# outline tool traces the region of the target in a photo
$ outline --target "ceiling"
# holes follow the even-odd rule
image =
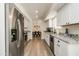
[[[25,10],[29,16],[32,20],[41,19],[45,19],[45,18],[47,15],[51,7],[53,7],[53,9],[58,10],[56,9],[60,9],[58,8],[63,4],[59,4],[59,5],[55,3],[20,3],[20,4]]]
[[[36,20],[34,19],[44,19],[46,16],[51,6],[51,3],[21,3],[21,4],[28,14],[31,18],[31,19]],[[38,11],[37,12],[37,10],[38,10]],[[38,17],[39,18],[37,18],[37,17]]]

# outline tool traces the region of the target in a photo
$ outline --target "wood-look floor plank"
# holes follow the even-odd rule
[[[24,56],[51,56],[52,55],[53,57],[53,54],[48,46],[45,41],[38,38],[33,38],[35,39],[32,39],[29,43],[25,45],[24,52]]]

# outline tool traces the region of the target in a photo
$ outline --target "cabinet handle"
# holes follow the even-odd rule
[[[57,44],[58,47],[61,47],[59,46],[61,45]]]

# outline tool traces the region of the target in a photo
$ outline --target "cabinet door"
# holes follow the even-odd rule
[[[68,47],[67,49],[68,44],[60,40],[60,48],[59,46],[60,50],[60,56],[67,56],[68,54],[68,49],[67,51]]]
[[[69,9],[68,5],[64,5],[66,6],[62,7],[62,10],[61,8],[57,15],[57,20],[58,22],[57,21],[58,25],[68,25],[69,21],[70,23],[69,16]]]
[[[45,34],[45,40],[50,47],[50,36],[47,34],[49,33]]]
[[[61,55],[60,54],[60,49],[58,43],[58,39],[56,38],[54,38],[54,54],[57,56]]]
[[[72,4],[74,3],[70,4],[69,5],[69,13],[70,23],[72,24],[79,23],[79,4],[77,3]]]
[[[60,12],[59,10],[57,17],[58,23],[58,25],[66,25],[79,23],[79,4],[77,3],[73,3],[75,4],[72,3],[70,4],[65,5],[61,10],[60,8]]]
[[[69,6],[68,5],[70,4],[68,4],[64,6],[63,9],[63,18],[64,18],[63,22],[66,22],[62,25],[66,25],[70,24],[69,13]]]
[[[61,18],[62,20],[61,16],[62,18],[61,13],[62,12],[58,12],[57,15],[57,24],[59,27],[62,23],[61,20],[62,22]]]
[[[54,38],[54,52],[56,56],[67,56],[68,55],[68,51],[67,48],[68,44],[60,40],[61,39]]]

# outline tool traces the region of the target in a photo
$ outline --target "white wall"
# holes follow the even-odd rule
[[[50,19],[49,20],[49,25],[48,23],[49,27],[53,27],[53,22],[52,18]]]
[[[57,28],[58,29],[58,33],[65,33],[65,29],[68,28],[69,30],[68,29],[70,35],[71,34],[78,34],[79,36],[79,24],[76,25],[64,26],[65,27],[59,26],[60,28],[59,29]]]
[[[45,22],[43,21],[45,20],[39,19],[37,20],[33,20],[32,27],[37,24],[38,25],[40,26],[39,30],[42,32],[42,36],[41,39],[45,39],[44,31],[45,31],[47,26]]]
[[[32,21],[28,21],[28,19],[26,18],[24,18],[24,28],[28,28],[23,30],[26,31],[31,31],[29,32],[28,33],[28,40],[31,39],[32,39]]]
[[[5,8],[4,4],[0,3],[0,56],[3,55],[1,56],[5,56]]]
[[[64,33],[66,28],[70,29],[69,30],[69,33],[72,34],[78,34],[79,36],[79,24],[77,25],[66,26],[62,27],[60,32]]]

